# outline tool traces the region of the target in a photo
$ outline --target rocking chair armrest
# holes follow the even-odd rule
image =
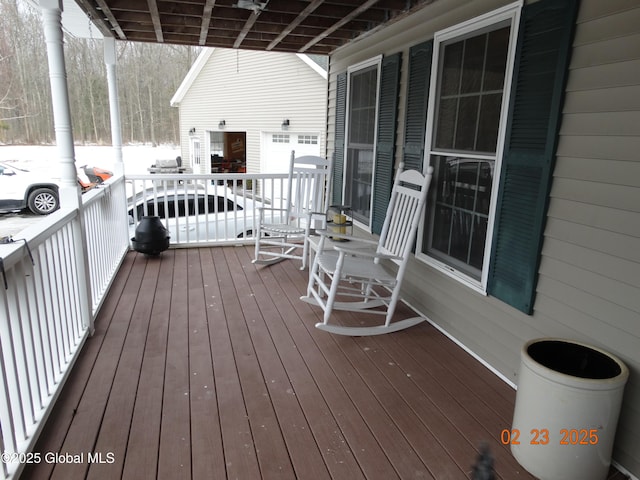
[[[332,248],[340,253],[351,256],[360,257],[383,260],[402,260],[402,258],[395,255],[391,255],[375,252],[377,251],[368,251],[359,249],[355,249],[337,245]]]

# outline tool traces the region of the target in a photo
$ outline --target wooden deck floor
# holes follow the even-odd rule
[[[36,448],[47,461],[24,471],[23,478],[36,479],[270,479],[468,479],[480,444],[487,442],[495,459],[496,472],[502,480],[531,479],[500,442],[500,430],[509,427],[516,393],[428,323],[387,336],[356,338],[335,336],[315,329],[321,311],[298,300],[306,285],[306,272],[299,272],[297,263],[286,261],[268,268],[251,265],[251,250],[244,247],[169,250],[156,259],[129,253],[96,323],[96,333],[85,346]],[[411,314],[405,306],[396,315]]]

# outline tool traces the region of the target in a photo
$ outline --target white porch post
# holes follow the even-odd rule
[[[40,0],[40,5],[43,17],[43,24],[47,50],[54,120],[55,135],[58,152],[61,179],[60,200],[63,207],[77,208],[81,200],[75,164],[75,156],[71,120],[63,43],[63,35],[61,24],[62,0]]]
[[[114,173],[117,175],[124,175],[122,145],[121,126],[117,84],[116,65],[116,53],[115,40],[112,36],[103,38],[105,66],[106,64],[108,86],[112,140],[112,145],[115,152],[115,158]]]
[[[62,5],[62,0],[40,0],[39,2],[43,17],[43,25],[47,49],[55,132],[61,182],[59,193],[61,208],[78,209],[79,213],[77,221],[73,221],[72,225],[76,248],[75,255],[78,268],[79,305],[85,325],[92,334],[94,329],[90,295],[89,274],[89,265],[87,255],[87,247],[82,210],[81,192],[78,183],[75,161],[75,156],[66,70],[64,55],[63,36],[61,21]]]

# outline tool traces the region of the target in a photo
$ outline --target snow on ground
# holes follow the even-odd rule
[[[57,171],[57,146],[26,146],[0,145],[0,161],[6,161],[18,167],[33,171],[39,171],[44,174]],[[148,174],[147,169],[159,159],[175,159],[180,153],[179,147],[172,145],[165,145],[154,147],[147,145],[128,145],[123,147],[123,161],[125,165],[125,174]],[[112,171],[115,160],[114,148],[110,146],[75,146],[76,167],[81,167],[85,165],[100,167]],[[44,218],[25,210],[18,213],[0,213],[0,237],[15,235],[19,238],[19,233],[26,228]]]
[[[57,146],[34,146],[12,145],[0,145],[0,161],[16,162],[15,164],[29,170],[48,169],[55,168],[58,156]],[[148,145],[128,145],[123,147],[123,161],[125,165],[125,172],[129,174],[148,174],[147,169],[159,159],[175,159],[180,153],[179,147],[174,145],[163,145],[155,147]],[[115,154],[112,146],[75,146],[76,167],[80,167],[86,165],[100,167],[111,171],[115,162]]]

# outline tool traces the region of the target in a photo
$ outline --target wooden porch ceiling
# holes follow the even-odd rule
[[[189,0],[168,1],[159,0],[74,0],[86,12],[105,36],[112,36],[120,40],[188,45],[316,54],[328,54],[337,48],[355,39],[384,26],[434,1],[430,0]]]

